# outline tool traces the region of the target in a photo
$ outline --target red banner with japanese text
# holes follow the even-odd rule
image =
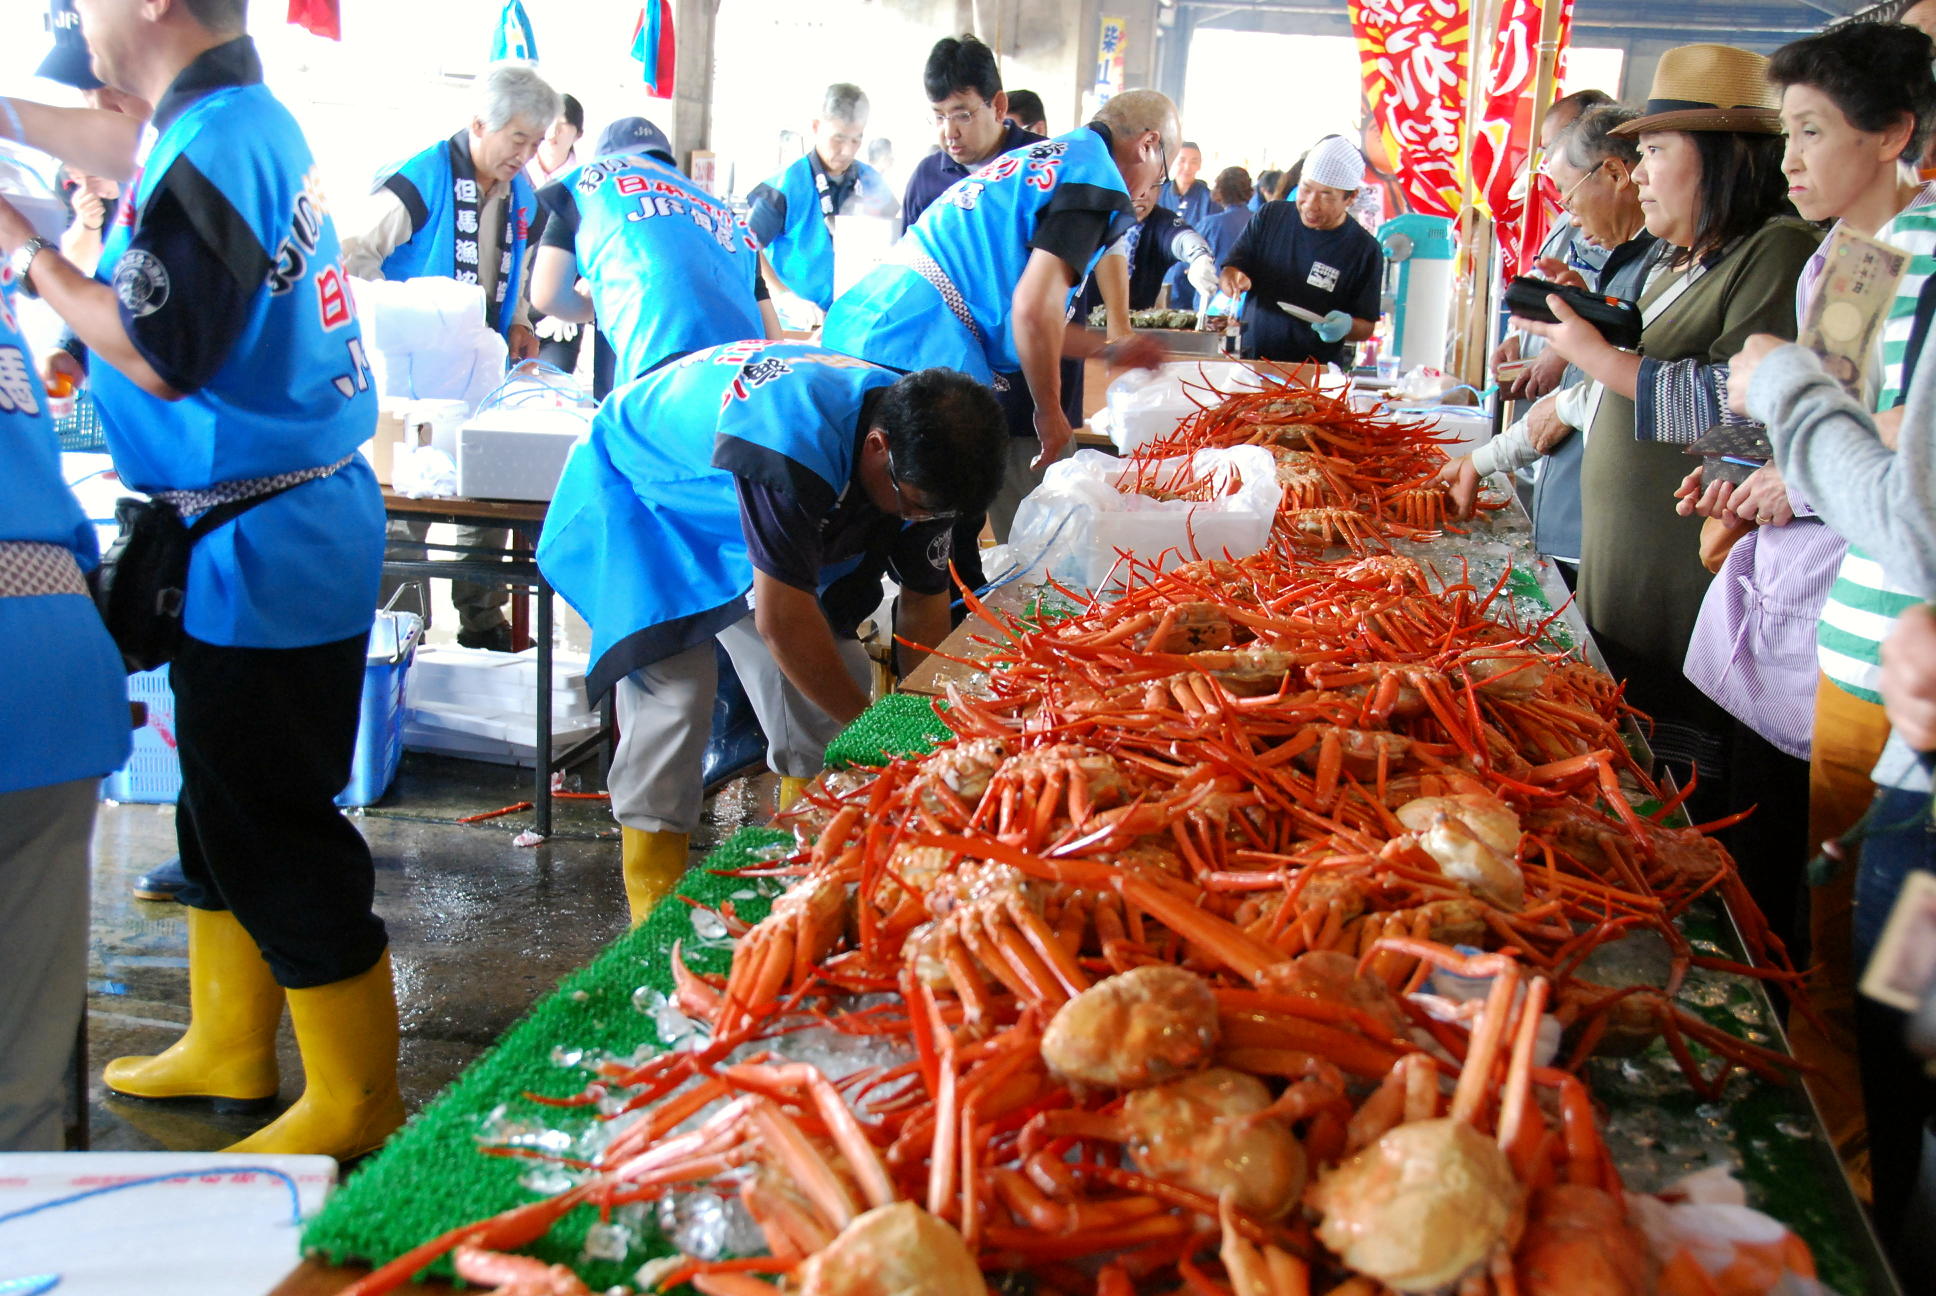
[[[1503,0],[1497,35],[1491,50],[1489,92],[1478,136],[1469,151],[1479,206],[1493,219],[1506,275],[1523,273],[1538,250],[1546,230],[1558,212],[1549,186],[1527,174],[1543,5],[1559,4],[1558,49],[1554,80],[1556,98],[1570,30],[1573,0]]]
[[[1414,211],[1439,216],[1456,216],[1462,192],[1470,35],[1468,0],[1350,0],[1350,15],[1361,56],[1366,102],[1401,186]]]

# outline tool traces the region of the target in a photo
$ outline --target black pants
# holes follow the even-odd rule
[[[322,986],[360,974],[375,963],[388,942],[383,922],[373,913],[374,873],[368,845],[332,801],[350,780],[368,637],[360,636],[298,650],[219,647],[186,637],[170,669],[183,785],[177,806],[177,838],[187,884],[179,900],[196,908],[231,911],[259,945],[279,984],[291,989]]]

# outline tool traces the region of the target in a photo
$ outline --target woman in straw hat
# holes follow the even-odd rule
[[[1821,236],[1793,215],[1782,173],[1779,104],[1762,56],[1728,46],[1700,44],[1670,50],[1659,63],[1644,115],[1616,130],[1638,139],[1642,159],[1634,174],[1648,228],[1664,245],[1639,300],[1646,323],[1639,352],[1616,349],[1558,298],[1548,298],[1559,323],[1519,321],[1600,385],[1589,406],[1582,477],[1582,558],[1578,593],[1582,609],[1615,677],[1626,680],[1628,700],[1655,717],[1654,751],[1682,777],[1699,767],[1694,813],[1703,818],[1732,802],[1725,775],[1730,718],[1682,675],[1689,640],[1710,576],[1699,555],[1701,518],[1676,516],[1673,497],[1687,470],[1683,448],[1724,417],[1726,361],[1755,333],[1795,334],[1794,284]]]

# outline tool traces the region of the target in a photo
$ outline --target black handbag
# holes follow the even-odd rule
[[[163,499],[119,499],[115,514],[120,531],[92,577],[95,603],[130,673],[151,670],[170,662],[180,646],[191,551],[197,541],[218,527],[298,483],[293,483],[249,498],[221,503],[206,510],[190,527],[173,504]]]

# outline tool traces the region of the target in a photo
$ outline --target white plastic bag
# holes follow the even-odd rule
[[[1094,451],[1082,451],[1049,467],[1042,482],[1019,506],[1009,540],[1009,574],[1038,580],[1049,575],[1071,588],[1099,589],[1120,564],[1119,549],[1166,568],[1199,558],[1244,557],[1265,547],[1283,494],[1271,455],[1261,447],[1246,446],[1225,450],[1199,450],[1187,461],[1169,459],[1137,464]],[[1176,483],[1180,470],[1210,486],[1208,501],[1162,500],[1131,492],[1137,474],[1154,483]]]
[[[1107,390],[1108,433],[1120,452],[1128,454],[1146,444],[1172,435],[1181,421],[1218,399],[1211,387],[1227,392],[1261,389],[1271,381],[1243,365],[1224,361],[1169,362],[1153,370],[1133,370],[1112,381]]]
[[[380,396],[462,400],[472,407],[502,381],[508,352],[504,338],[486,325],[482,287],[446,278],[424,277],[401,281],[350,280],[367,356]]]

